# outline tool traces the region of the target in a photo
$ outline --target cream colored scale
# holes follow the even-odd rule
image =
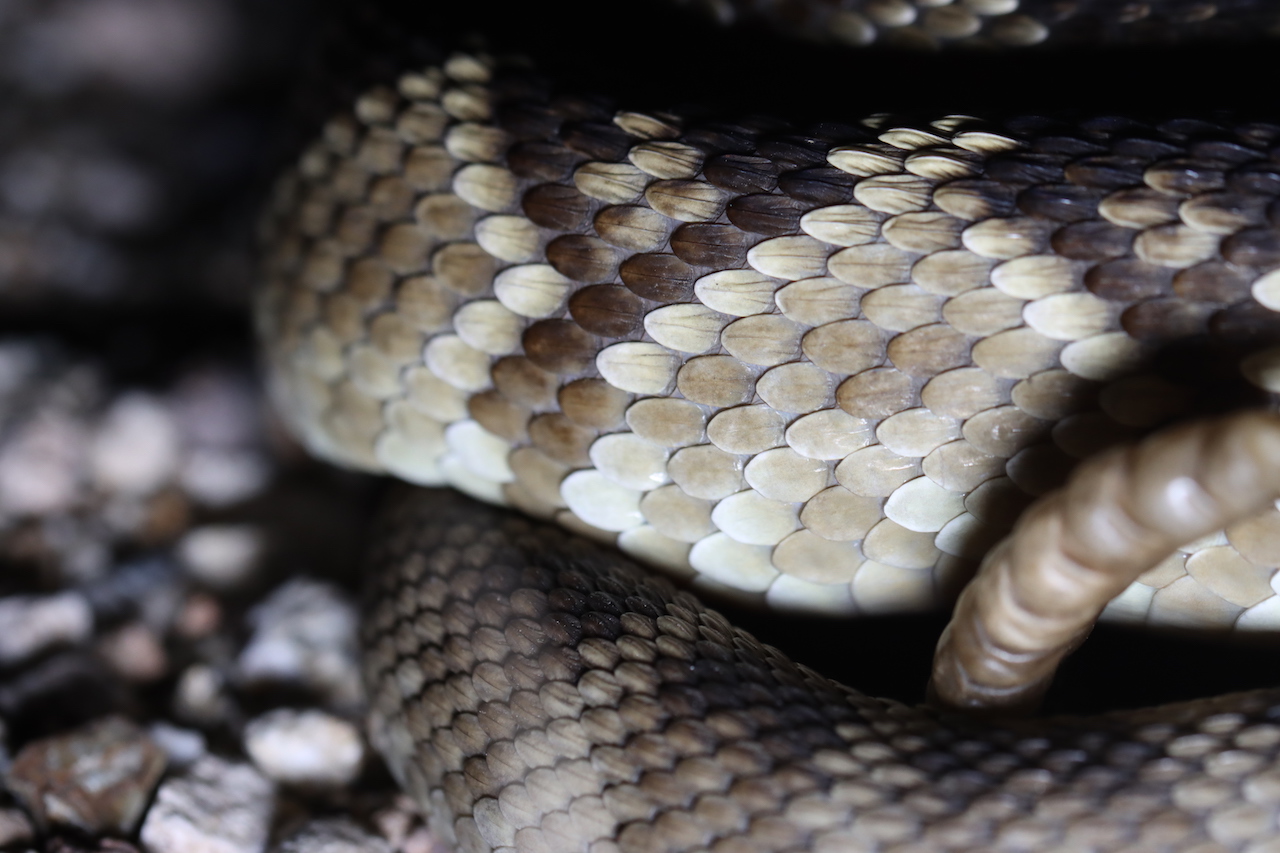
[[[556,521],[712,591],[753,598],[780,609],[842,614],[914,611],[946,603],[1029,500],[1055,486],[1076,461],[1181,412],[1182,392],[1154,376],[1130,374],[1143,349],[1117,326],[1120,307],[1083,290],[1081,263],[1050,252],[1048,223],[1021,216],[993,217],[988,200],[954,181],[977,173],[983,158],[1021,144],[956,116],[917,130],[867,120],[880,142],[832,149],[827,162],[858,179],[850,203],[812,209],[800,219],[802,234],[754,240],[742,268],[712,271],[695,281],[696,301],[646,307],[642,333],[598,346],[582,364],[556,374],[530,361],[526,333],[538,321],[568,317],[566,301],[585,286],[548,263],[547,244],[557,235],[523,216],[520,199],[533,184],[502,165],[513,140],[490,120],[487,60],[462,56],[359,98],[353,118],[334,119],[280,186],[268,227],[273,247],[258,319],[270,344],[275,395],[310,449],[342,464],[460,491]],[[601,205],[579,263],[587,268],[638,252],[661,253],[680,223],[722,221],[728,194],[702,177],[703,152],[675,140],[680,127],[662,117],[620,112],[613,121],[636,140],[624,162],[580,162],[572,186]],[[1280,598],[1271,584],[1280,560],[1280,511],[1185,546],[1130,587],[1104,614],[1118,620],[1248,630],[1280,627]],[[1139,230],[1134,250],[1145,262],[1183,270],[1216,255],[1221,237],[1245,226],[1209,197],[1176,204],[1152,169],[1145,189],[1114,192],[1099,207],[1107,222]],[[1270,306],[1280,281],[1272,272],[1253,284],[1259,300]]]

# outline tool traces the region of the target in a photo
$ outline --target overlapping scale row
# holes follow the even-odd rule
[[[1090,718],[1033,720],[1008,727],[929,712],[852,691],[796,664],[670,585],[554,528],[420,491],[398,506],[374,560],[376,590],[363,622],[372,737],[403,786],[423,805],[435,833],[461,851],[741,853],[745,851],[1015,851],[1075,849],[1110,853],[1272,851],[1280,808],[1278,702],[1274,689]]]
[[[548,94],[536,79],[505,71],[485,57],[461,56],[359,98],[353,115],[334,119],[276,193],[260,321],[269,343],[276,395],[309,447],[344,464],[462,490],[561,523],[705,587],[786,608],[831,613],[876,613],[925,608],[945,601],[1030,500],[1056,486],[1077,460],[1191,412],[1267,399],[1240,371],[1264,388],[1278,383],[1267,345],[1280,336],[1280,233],[1271,222],[1280,187],[1279,126],[1173,121],[1153,126],[1105,117],[1069,126],[1034,118],[991,124],[958,115],[920,123],[875,115],[855,125],[794,128],[773,120],[691,125],[675,114],[620,111],[597,100]],[[1240,629],[1279,627],[1280,511],[1189,545],[1139,581],[1109,609],[1113,618]]]
[[[1273,32],[1278,20],[1276,10],[1257,0],[1220,0],[1211,4],[1194,0],[1152,0],[1140,3],[1117,3],[1110,0],[1075,0],[1069,4],[1048,0],[786,0],[678,0],[683,4],[701,9],[720,21],[754,20],[813,39],[858,46],[885,43],[898,47],[933,49],[955,45],[983,49],[1102,43],[1135,44],[1257,38],[1258,34]]]

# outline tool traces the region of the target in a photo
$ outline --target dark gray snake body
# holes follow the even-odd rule
[[[558,522],[719,590],[733,589],[790,608],[869,613],[945,600],[1028,501],[1058,485],[1076,460],[1173,420],[1265,402],[1276,388],[1280,247],[1273,202],[1280,197],[1280,126],[1252,120],[1020,119],[990,122],[954,115],[920,123],[878,114],[853,125],[793,126],[766,118],[724,123],[678,112],[639,112],[557,92],[519,65],[458,53],[360,96],[353,115],[333,120],[277,193],[260,319],[282,408],[311,449],[345,464],[463,490]],[[374,737],[399,779],[462,850],[567,851],[1251,851],[1280,850],[1280,695],[1270,691],[1085,719],[994,724],[867,697],[797,665],[605,547],[449,496],[418,494],[403,502],[379,539],[366,642]],[[1140,5],[1112,17],[1092,3],[1017,10],[998,3],[870,3],[855,8],[821,3],[711,5],[849,41],[1053,43],[1056,24],[1125,41],[1271,25],[1270,6]],[[1273,627],[1278,512],[1272,511],[1180,549],[1123,593],[1112,614],[1186,625]]]

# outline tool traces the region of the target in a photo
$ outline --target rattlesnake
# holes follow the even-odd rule
[[[311,450],[346,465],[446,486],[559,523],[582,538],[444,496],[410,496],[381,534],[366,634],[375,738],[398,777],[462,850],[1272,850],[1280,841],[1279,695],[1269,691],[1089,719],[997,723],[865,697],[795,664],[591,538],[706,589],[797,611],[849,614],[920,608],[948,600],[1033,497],[1053,492],[1076,462],[1174,420],[1264,404],[1275,384],[1280,235],[1271,225],[1280,172],[1270,158],[1280,126],[1244,118],[906,119],[886,114],[804,127],[759,117],[731,123],[692,110],[635,110],[553,88],[520,63],[473,51],[446,54],[358,97],[352,113],[334,117],[278,188],[265,224],[269,248],[258,315],[279,406]],[[1280,560],[1280,513],[1267,506],[1275,420],[1247,413],[1105,455],[1061,497],[1042,502],[1004,553],[1032,554],[1052,569],[1121,564],[1135,581],[1107,607],[1113,618],[1273,631],[1280,604],[1268,581]],[[1240,27],[1210,5],[1132,6],[1099,20],[1091,8],[973,4],[724,5],[717,10],[779,16],[794,29],[857,41],[1047,41],[1074,28],[1116,39]],[[1064,622],[1052,611],[1075,590],[1050,572],[1001,589],[950,630],[935,683],[944,704],[1027,705],[1018,685],[1037,693],[1062,646],[1073,644],[1121,583]],[[1273,9],[1242,3],[1246,28],[1272,24]]]

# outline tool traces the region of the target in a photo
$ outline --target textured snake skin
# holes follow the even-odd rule
[[[957,45],[981,49],[1084,44],[1164,44],[1212,39],[1253,39],[1275,32],[1280,16],[1273,4],[1256,0],[1229,0],[1209,3],[1198,0],[1170,0],[1124,3],[1107,0],[965,0],[956,3],[933,0],[717,0],[681,0],[687,4],[704,9],[722,22],[756,21],[809,38],[859,46],[883,43],[905,48],[927,49]]]
[[[345,464],[456,488],[615,541],[626,553],[717,591],[753,595],[776,607],[848,614],[918,609],[946,602],[1031,498],[1057,485],[1077,460],[1177,417],[1264,401],[1266,394],[1241,378],[1240,359],[1280,334],[1280,236],[1267,219],[1280,179],[1269,153],[1280,126],[1178,119],[1154,125],[1109,116],[1068,125],[1035,118],[986,123],[960,116],[910,124],[879,115],[856,125],[792,129],[777,121],[692,125],[673,115],[618,111],[595,100],[553,95],[526,73],[504,73],[483,57],[463,55],[359,99],[355,116],[336,118],[277,193],[274,250],[260,314],[282,407],[314,451]],[[1280,623],[1280,602],[1269,582],[1280,562],[1280,511],[1188,545],[1120,596],[1109,616],[1201,627],[1271,628]],[[1266,354],[1250,362],[1249,376],[1267,386]]]
[[[280,183],[265,228],[271,248],[259,317],[279,406],[313,452],[350,466],[457,489],[598,539],[704,589],[793,611],[854,615],[917,610],[948,602],[1029,502],[1059,485],[1078,461],[1175,420],[1269,402],[1280,372],[1280,236],[1272,206],[1280,195],[1279,124],[1229,118],[1164,120],[869,116],[853,124],[793,125],[769,118],[716,121],[697,111],[639,111],[558,91],[520,64],[463,52],[361,95]],[[383,534],[367,628],[375,739],[400,779],[463,850],[606,851],[1278,850],[1277,696],[1256,693],[1109,717],[993,727],[862,696],[793,664],[658,579],[646,579],[620,557],[553,529],[444,498],[411,497]],[[1173,39],[1267,31],[1275,11],[1261,4],[1224,5],[1135,5],[1098,19],[1100,5],[743,3],[709,4],[721,18],[754,18],[839,41],[1048,43],[1090,35],[1119,42]],[[1185,627],[1267,632],[1280,627],[1280,511],[1271,510],[1179,547],[1107,606],[1109,618]]]
[[[402,784],[428,808],[434,826],[464,851],[715,851],[719,853],[778,851],[937,853],[944,851],[1123,851],[1127,853],[1275,851],[1280,813],[1280,693],[1266,691],[1100,717],[990,726],[861,695],[792,662],[683,593],[585,540],[445,494],[420,492],[403,502],[389,520],[374,561],[382,570],[365,623],[374,737]]]

